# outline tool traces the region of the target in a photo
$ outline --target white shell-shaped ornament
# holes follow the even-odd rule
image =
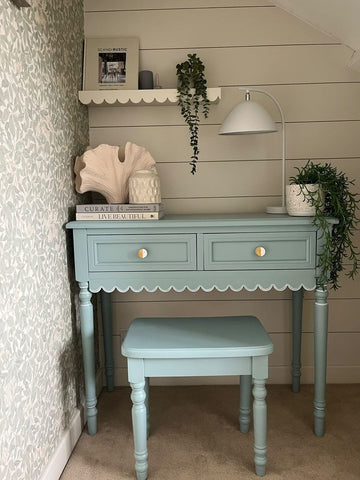
[[[76,175],[75,184],[75,188],[78,193],[84,193],[90,191],[97,192],[104,196],[108,203],[128,203],[129,189],[128,181],[131,175],[136,171],[155,167],[155,161],[146,149],[131,142],[127,142],[125,148],[103,144],[93,149],[91,148],[87,149],[84,154],[76,158],[74,170]]]

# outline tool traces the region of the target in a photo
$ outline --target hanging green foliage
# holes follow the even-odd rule
[[[358,193],[351,193],[351,188],[354,184],[354,180],[350,180],[342,171],[338,172],[337,168],[327,163],[323,165],[308,161],[304,167],[296,168],[298,172],[296,176],[290,177],[290,183],[300,185],[301,190],[307,200],[315,209],[314,224],[324,232],[325,245],[322,251],[318,256],[318,265],[320,272],[319,284],[330,283],[330,287],[335,289],[339,288],[339,273],[344,270],[344,263],[350,263],[350,270],[346,273],[351,279],[358,273],[358,265],[360,258],[360,254],[353,242],[353,234],[359,221],[357,215],[359,204]],[[325,217],[335,217],[339,222],[330,231]],[[317,184],[321,187],[323,195],[309,190],[306,184]]]
[[[190,144],[192,151],[190,164],[192,168],[190,173],[195,174],[199,155],[198,138],[200,118],[199,117],[200,110],[206,119],[209,112],[209,101],[207,95],[207,83],[204,72],[205,68],[200,58],[195,54],[188,54],[188,60],[176,65],[176,72],[178,80],[178,104],[180,107],[182,116],[184,117],[185,121],[189,128],[190,138]]]

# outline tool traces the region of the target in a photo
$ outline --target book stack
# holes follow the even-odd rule
[[[76,220],[109,221],[122,221],[155,220],[160,219],[164,214],[163,203],[148,203],[146,204],[85,204],[76,206]]]

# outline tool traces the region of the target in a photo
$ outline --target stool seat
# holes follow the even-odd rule
[[[273,350],[273,343],[259,320],[253,316],[229,316],[221,317],[137,318],[131,323],[121,349],[123,355],[127,357],[128,371],[128,379],[132,389],[131,397],[133,404],[132,413],[134,440],[135,467],[137,480],[147,480],[148,464],[147,438],[150,426],[149,401],[149,378],[156,377],[240,375],[240,400],[239,417],[240,431],[245,433],[249,432],[251,388],[253,382],[254,450],[255,472],[261,476],[265,475],[267,459],[266,426],[267,422],[266,393],[265,383],[268,376],[268,356]]]
[[[273,349],[272,341],[259,320],[253,316],[232,316],[228,317],[187,317],[165,318],[137,318],[131,324],[122,346],[123,356],[135,358],[205,358],[242,357],[266,355],[272,353]]]

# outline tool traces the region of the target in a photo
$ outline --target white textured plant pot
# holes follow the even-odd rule
[[[310,202],[305,196],[301,189],[300,185],[295,184],[293,185],[286,185],[286,203],[287,211],[290,216],[315,216],[315,207],[311,206]],[[320,195],[322,195],[322,190],[319,191],[319,185],[315,184],[306,184],[307,191],[314,192],[318,191]],[[303,190],[306,192],[306,189]]]
[[[160,203],[161,201],[160,179],[156,171],[153,169],[151,170],[139,170],[134,173],[129,179],[129,203]]]

